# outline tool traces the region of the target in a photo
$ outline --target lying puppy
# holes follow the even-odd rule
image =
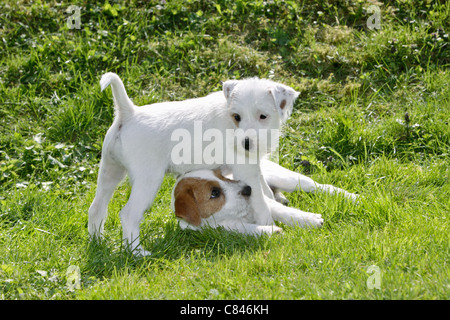
[[[223,91],[212,93],[204,97],[182,101],[166,102],[138,107],[129,99],[121,79],[115,73],[105,73],[100,82],[102,91],[111,84],[115,107],[115,118],[104,139],[95,198],[90,206],[88,228],[91,237],[102,236],[109,201],[118,183],[128,174],[132,187],[129,199],[120,214],[124,242],[137,254],[150,254],[141,248],[139,239],[140,223],[146,210],[150,207],[166,173],[170,172],[180,174],[199,169],[214,169],[222,167],[231,169],[235,179],[243,181],[251,187],[252,193],[249,201],[255,213],[252,218],[260,225],[269,225],[273,223],[272,214],[265,194],[271,195],[271,191],[261,179],[259,161],[262,156],[275,150],[279,135],[278,130],[292,112],[293,104],[299,93],[287,86],[268,80],[254,78],[242,80],[230,80],[223,83]],[[211,151],[211,141],[213,135],[217,139],[229,136],[230,130],[232,139]],[[180,157],[179,146],[185,136],[193,137],[193,148],[183,149],[184,153]],[[252,156],[257,159],[253,164],[248,161]],[[240,155],[243,164],[234,158]],[[196,143],[199,137],[201,143]]]
[[[281,232],[280,228],[274,225],[267,226],[257,224],[255,217],[256,213],[249,200],[251,196],[251,188],[242,182],[224,177],[221,170],[199,170],[187,173],[179,177],[173,189],[171,207],[179,221],[181,229],[189,229],[198,230],[206,226],[215,227],[221,226],[227,229],[242,233],[255,234],[271,234],[275,232]],[[356,199],[356,195],[330,185],[323,185],[315,183],[312,179],[284,168],[268,160],[262,160],[261,165],[263,176],[270,188],[276,192],[280,190],[291,192],[295,190],[303,190],[307,192],[321,191],[331,193],[340,193],[352,200]],[[290,225],[305,227],[321,227],[323,223],[322,215],[301,211],[294,208],[290,208],[270,198],[265,198],[268,203],[274,220]]]
[[[237,231],[243,233],[256,234],[280,232],[280,228],[274,225],[269,226],[256,224],[255,217],[255,212],[250,203],[251,191],[251,187],[242,182],[223,177],[220,170],[197,170],[180,176],[175,185],[172,192],[172,200],[171,207],[179,221],[179,224],[182,229],[187,229],[199,230],[204,227],[209,226],[214,228],[221,226],[227,229]]]

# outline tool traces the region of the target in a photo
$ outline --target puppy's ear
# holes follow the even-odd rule
[[[192,190],[190,188],[182,192],[178,192],[175,198],[174,209],[175,207],[175,215],[178,217],[183,219],[189,223],[195,226],[199,226],[201,224],[201,220],[200,215],[197,204],[194,197]]]
[[[292,112],[293,105],[300,92],[297,92],[293,89],[287,86],[281,84],[277,84],[269,88],[269,91],[274,100],[278,112],[279,112],[281,120],[284,124]]]
[[[228,103],[231,96],[231,94],[233,90],[238,83],[240,81],[236,80],[229,80],[225,82],[224,81],[222,88],[223,86],[223,91]]]

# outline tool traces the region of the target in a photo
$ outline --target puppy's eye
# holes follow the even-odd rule
[[[234,117],[235,121],[240,122],[241,120],[241,118],[239,114],[233,114],[233,119]]]
[[[260,116],[261,121],[262,120],[263,120],[267,118],[267,116],[262,114]]]
[[[220,188],[214,187],[213,187],[211,191],[211,195],[210,197],[211,199],[216,198],[218,198],[220,196],[221,192]]]

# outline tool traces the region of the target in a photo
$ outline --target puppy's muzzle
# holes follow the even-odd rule
[[[251,195],[251,187],[249,186],[245,186],[241,191],[241,195],[248,197]]]

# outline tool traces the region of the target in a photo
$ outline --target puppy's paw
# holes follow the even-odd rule
[[[316,227],[322,227],[324,222],[324,220],[320,214],[312,214],[312,216],[310,220],[311,222],[311,226]]]
[[[279,192],[274,192],[274,199],[278,202],[286,206],[290,205],[289,204],[289,201],[282,193],[278,191]]]
[[[143,248],[139,246],[140,247],[138,247],[133,250],[133,254],[138,257],[144,257],[152,255],[153,254],[149,251],[144,250]]]
[[[324,221],[321,215],[307,212],[302,212],[302,213],[296,216],[292,221],[294,225],[297,225],[303,227],[315,227],[319,228],[323,226]]]
[[[266,234],[271,235],[277,233],[279,234],[283,232],[282,228],[279,227],[275,225],[271,225],[269,226],[258,226],[257,228],[257,232],[260,234]]]
[[[283,229],[279,227],[275,226],[272,227],[273,232],[271,233],[276,233],[280,234],[283,233]]]
[[[354,204],[359,204],[359,200],[358,199],[360,196],[357,194],[346,192],[345,195],[346,198],[351,200]]]

